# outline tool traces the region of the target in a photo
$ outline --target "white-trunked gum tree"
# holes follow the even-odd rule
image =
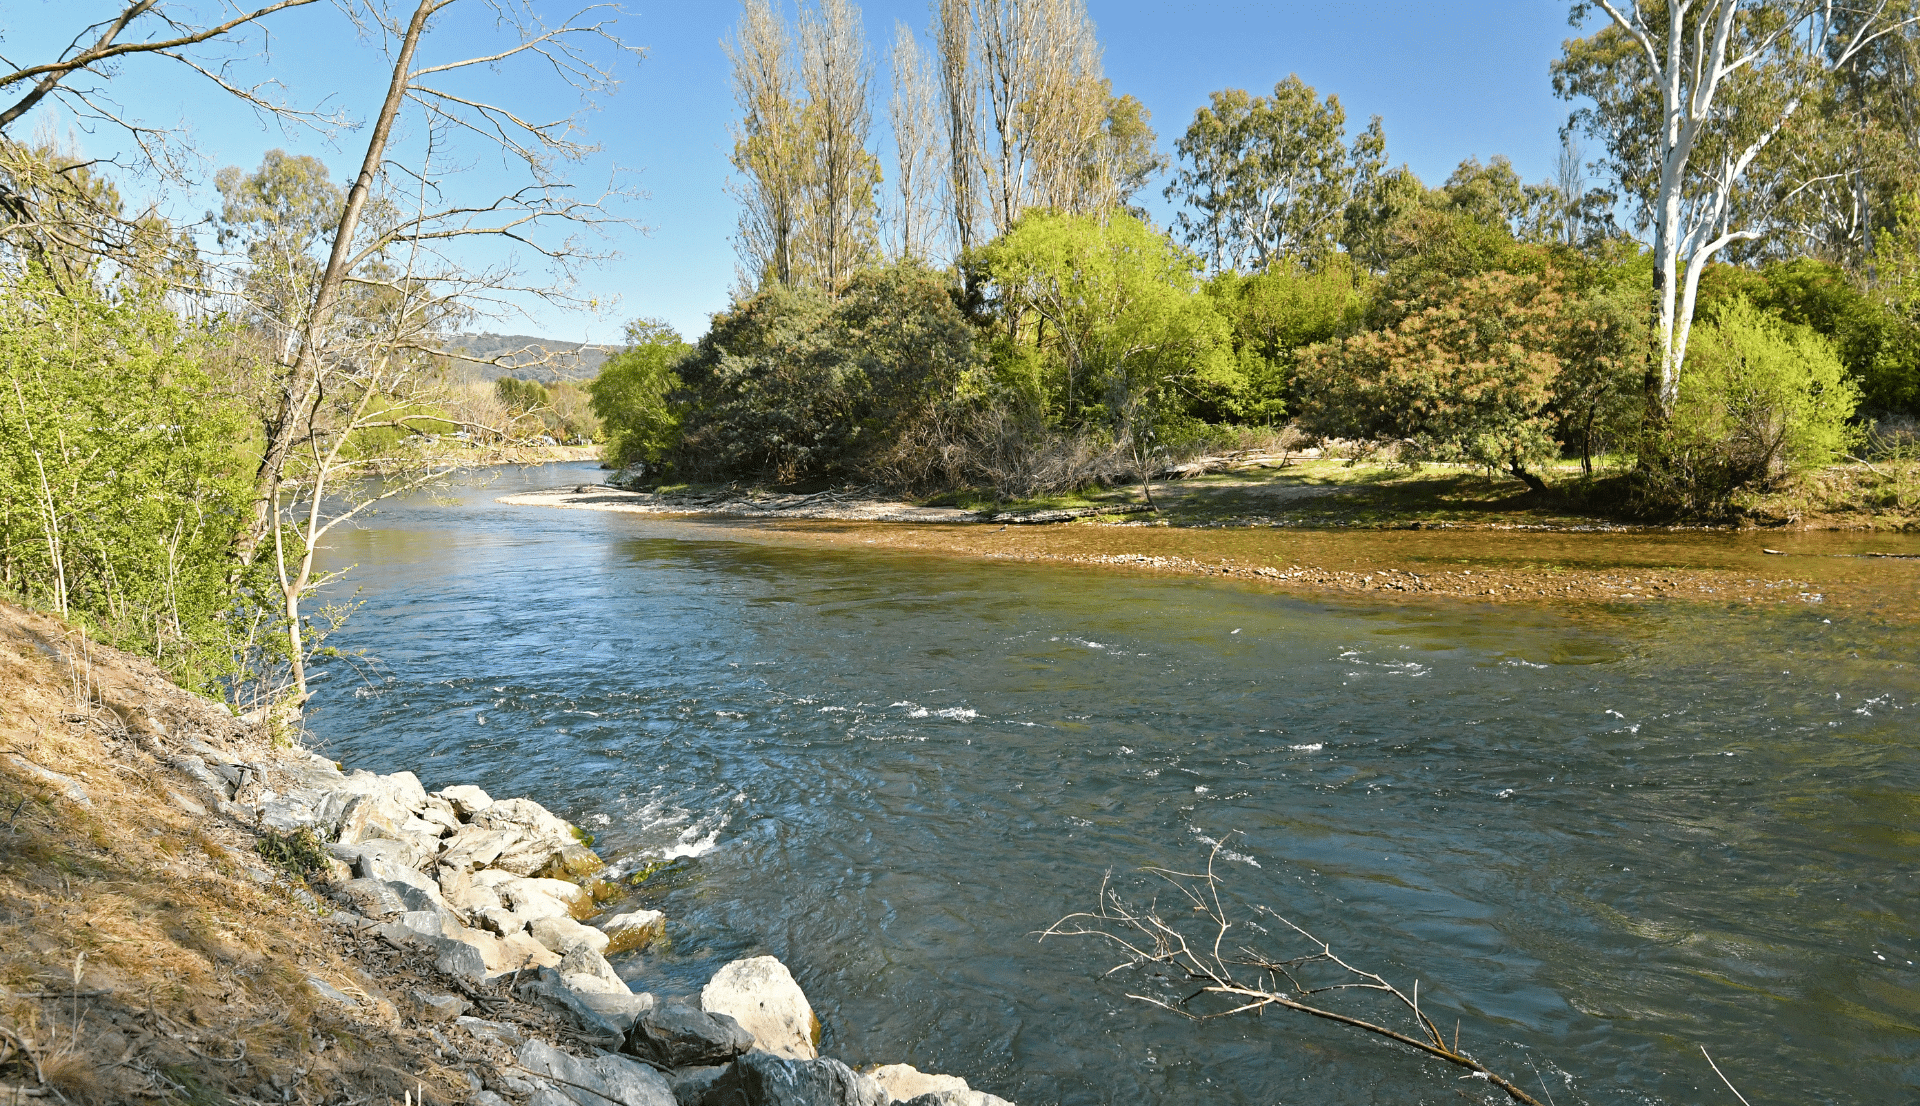
[[[1915,6],[1908,0],[1646,0],[1583,0],[1571,6],[1571,23],[1582,27],[1598,9],[1607,18],[1597,33],[1568,41],[1552,75],[1557,95],[1593,101],[1574,112],[1568,127],[1587,131],[1605,144],[1603,164],[1637,206],[1636,219],[1650,232],[1653,267],[1652,337],[1646,383],[1648,417],[1658,424],[1676,404],[1702,271],[1718,253],[1765,236],[1770,213],[1825,179],[1793,153],[1815,139],[1817,104],[1834,82],[1882,39],[1915,26]]]

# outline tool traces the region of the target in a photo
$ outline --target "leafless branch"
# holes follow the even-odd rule
[[[1411,996],[1378,974],[1353,966],[1333,951],[1330,945],[1285,917],[1262,906],[1254,909],[1304,939],[1311,951],[1279,960],[1247,945],[1228,946],[1228,935],[1241,924],[1232,918],[1222,896],[1222,879],[1214,870],[1222,845],[1213,847],[1205,873],[1186,873],[1151,867],[1143,870],[1169,884],[1187,908],[1168,919],[1153,901],[1139,908],[1121,896],[1108,876],[1101,885],[1098,910],[1067,915],[1043,932],[1040,937],[1095,937],[1118,947],[1123,957],[1106,975],[1129,969],[1156,968],[1197,987],[1183,998],[1171,999],[1131,993],[1127,996],[1196,1021],[1216,1020],[1274,1006],[1356,1028],[1393,1041],[1467,1070],[1472,1078],[1484,1079],[1524,1106],[1543,1106],[1524,1090],[1459,1048],[1457,1035],[1451,1044],[1420,1006],[1417,981]],[[1345,992],[1377,992],[1403,1007],[1413,1026],[1405,1031],[1327,1006],[1319,996],[1335,996]],[[1185,926],[1201,931],[1191,939]]]

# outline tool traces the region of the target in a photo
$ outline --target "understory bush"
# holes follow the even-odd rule
[[[1849,423],[1860,400],[1860,387],[1847,373],[1831,341],[1805,326],[1788,323],[1741,298],[1720,305],[1693,330],[1673,412],[1641,447],[1649,494],[1655,504],[1696,512],[1715,510],[1737,491],[1775,487],[1795,473],[1831,463],[1852,447],[1860,432]]]
[[[221,336],[185,323],[158,301],[129,292],[110,298],[80,284],[64,289],[30,269],[7,282],[0,304],[0,585],[17,600],[59,612],[111,644],[152,657],[192,685],[206,687],[228,664],[229,546],[245,512],[251,467],[246,413],[237,400],[221,391],[202,366]]]

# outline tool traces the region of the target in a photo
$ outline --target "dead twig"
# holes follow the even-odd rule
[[[1186,873],[1151,867],[1143,870],[1167,882],[1185,901],[1181,916],[1207,928],[1206,938],[1193,937],[1159,913],[1157,901],[1142,908],[1133,906],[1112,887],[1110,872],[1101,885],[1098,911],[1068,914],[1039,937],[1097,937],[1118,947],[1124,955],[1106,975],[1132,968],[1155,968],[1199,986],[1181,999],[1131,993],[1127,996],[1199,1022],[1278,1007],[1345,1025],[1394,1041],[1467,1070],[1470,1078],[1484,1079],[1523,1106],[1544,1106],[1539,1100],[1459,1048],[1458,1027],[1451,1045],[1420,1005],[1417,988],[1411,997],[1381,976],[1346,963],[1328,944],[1286,918],[1262,906],[1255,909],[1308,942],[1312,952],[1279,960],[1247,947],[1227,948],[1228,935],[1237,925],[1224,904],[1215,864],[1224,842],[1214,847],[1205,873]],[[1317,997],[1351,991],[1378,992],[1404,1007],[1414,1026],[1406,1032],[1323,1005]],[[1205,999],[1212,1008],[1195,1006]],[[1249,968],[1253,978],[1239,977]]]
[[[1718,1067],[1703,1044],[1701,1051],[1717,1075],[1742,1104],[1742,1106],[1751,1106],[1744,1097]]]

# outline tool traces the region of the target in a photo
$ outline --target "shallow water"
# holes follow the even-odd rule
[[[1920,1086],[1920,893],[1913,876],[1920,829],[1920,680],[1910,630],[1823,604],[1759,610],[1680,605],[1570,612],[1434,602],[1413,606],[1302,598],[1220,583],[766,543],[734,528],[616,515],[501,507],[491,497],[575,477],[549,467],[386,512],[329,551],[367,602],[335,644],[371,652],[371,673],[333,664],[310,720],[334,755],[355,764],[533,796],[590,829],[620,866],[679,856],[630,900],[668,912],[672,947],[617,962],[636,989],[690,993],[725,960],[767,951],[791,965],[825,1026],[824,1049],[856,1064],[909,1061],[1021,1102],[1456,1102],[1456,1072],[1292,1014],[1191,1024],[1124,997],[1145,985],[1093,943],[1034,939],[1062,914],[1091,906],[1107,870],[1130,887],[1140,865],[1198,866],[1216,841],[1231,900],[1268,905],[1329,941],[1351,961],[1421,988],[1422,1008],[1478,1055],[1564,1103],[1730,1102],[1700,1054],[1703,1045],[1754,1102],[1911,1102]],[[1630,562],[1644,543],[1582,535],[1577,556]],[[1729,538],[1686,536],[1699,558],[1749,556]]]

